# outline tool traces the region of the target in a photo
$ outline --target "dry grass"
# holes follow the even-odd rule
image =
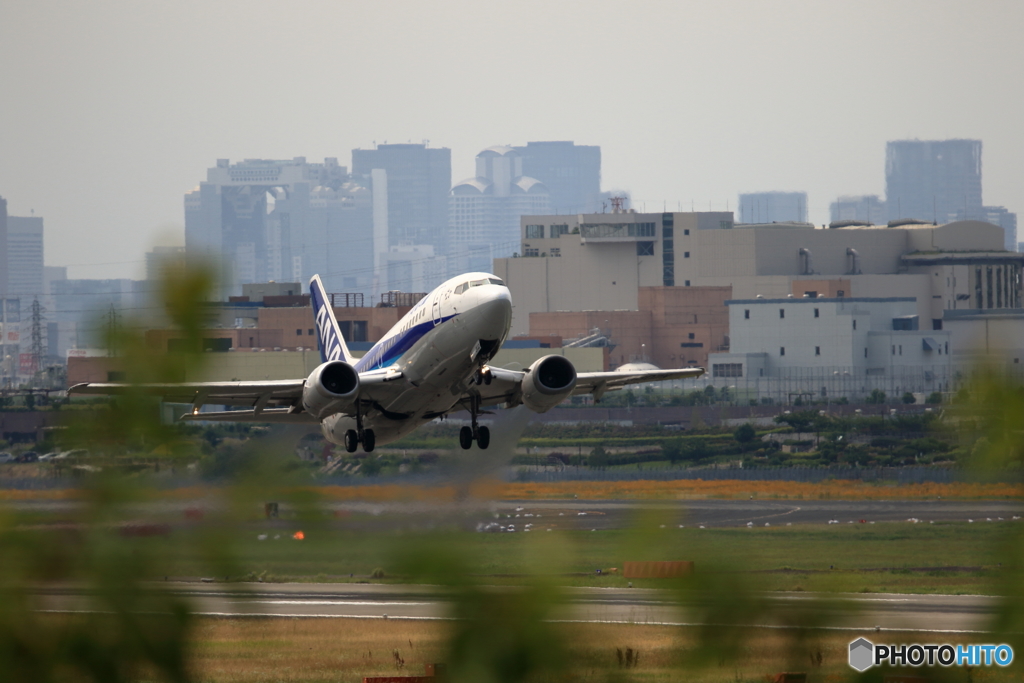
[[[320,681],[357,682],[369,675],[423,675],[425,663],[443,661],[450,622],[432,621],[325,619],[278,619],[201,619],[194,634],[193,661],[197,680],[215,682],[256,681]],[[849,632],[815,631],[797,638],[795,633],[769,629],[752,629],[744,639],[736,657],[716,654],[709,659],[695,646],[697,634],[692,628],[621,624],[560,624],[559,629],[569,652],[566,675],[557,676],[556,681],[755,681],[763,683],[768,675],[784,671],[808,672],[810,681],[854,681],[854,672],[846,663],[847,644],[861,634],[882,642],[922,642],[920,634],[887,634],[879,636]],[[1008,670],[994,668],[974,671],[975,680],[1020,680],[1016,665]],[[617,651],[629,648],[639,655],[636,667],[620,667]],[[982,637],[940,636],[942,642],[988,642]],[[943,670],[944,680],[969,680],[962,669]],[[406,662],[403,670],[396,669],[393,653],[396,649]],[[909,673],[928,675],[927,667]]]
[[[231,682],[286,681],[361,681],[363,676],[382,675],[424,675],[424,664],[442,661],[449,626],[448,622],[371,619],[266,619],[262,618],[212,619],[199,619],[193,638],[192,660],[197,679],[203,681]],[[405,663],[401,670],[396,666],[394,654],[396,650]]]
[[[861,481],[837,480],[815,483],[779,481],[752,481],[724,480],[718,481],[678,480],[674,481],[612,481],[533,483],[478,482],[468,491],[471,496],[486,499],[626,499],[686,499],[715,498],[728,499],[753,497],[758,498],[806,500],[830,499],[839,500],[913,500],[942,498],[947,499],[974,499],[1019,498],[1024,496],[1024,484],[980,484],[968,483],[885,486]],[[431,488],[397,485],[378,485],[355,487],[323,487],[316,490],[321,494],[334,499],[380,501],[403,500],[453,500],[457,492],[454,487]]]
[[[1024,485],[1001,483],[918,484],[895,486],[850,480],[832,480],[815,483],[781,481],[697,480],[649,481],[607,481],[540,483],[505,483],[494,481],[479,481],[464,489],[453,486],[429,487],[396,484],[384,485],[314,487],[303,490],[334,500],[447,502],[466,497],[488,500],[601,499],[743,499],[747,498],[799,500],[916,500],[941,498],[951,500],[1024,498]],[[0,490],[0,500],[71,500],[81,498],[83,492],[73,489],[31,491]],[[154,493],[154,497],[162,499],[193,500],[217,496],[219,491],[216,487],[198,486]]]

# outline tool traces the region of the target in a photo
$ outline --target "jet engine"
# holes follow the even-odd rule
[[[330,361],[319,366],[309,375],[303,388],[302,401],[304,409],[316,418],[321,419],[330,413],[344,411],[354,403],[360,387],[358,372],[349,364],[341,361]]]
[[[571,394],[576,384],[577,374],[572,362],[563,356],[549,355],[535,361],[527,371],[521,385],[522,401],[530,410],[539,413],[545,412],[557,405]]]

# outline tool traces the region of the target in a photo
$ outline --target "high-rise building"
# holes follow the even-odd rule
[[[600,187],[601,177],[601,151],[599,146],[577,145],[571,141],[540,141],[513,148],[520,154],[522,161],[522,174],[540,180],[547,188],[550,194],[552,211],[557,214],[595,213],[600,211],[602,200]]]
[[[546,186],[537,179],[523,175],[521,155],[512,147],[496,146],[484,150],[476,156],[476,176],[454,186],[450,192],[448,250],[450,268],[454,271],[491,271],[493,259],[507,257],[518,251],[520,242],[520,217],[524,215],[550,214],[551,198]]]
[[[7,216],[7,248],[6,252],[8,283],[7,289],[8,295],[20,297],[24,308],[30,307],[35,297],[42,298],[44,294],[43,275],[43,218],[36,216],[23,217]]]
[[[7,212],[7,200],[0,196],[0,253],[7,254],[7,223],[8,219]],[[0,258],[0,297],[5,297],[7,294],[8,275],[7,270],[7,258]]]
[[[941,224],[961,216],[971,220],[983,219],[982,182],[982,142],[978,140],[955,139],[938,141],[905,140],[888,142],[886,153],[886,197],[889,220],[912,218]]]
[[[206,258],[225,264],[223,277],[228,293],[238,294],[242,284],[272,280],[305,281],[318,272],[329,291],[370,292],[374,283],[374,210],[369,178],[352,175],[331,156],[322,163],[307,163],[303,156],[287,161],[249,159],[232,165],[227,159],[219,159],[216,166],[208,169],[207,180],[185,196],[186,252],[187,259]]]
[[[385,170],[387,186],[388,244],[382,245],[378,252],[386,252],[391,245],[432,245],[437,253],[444,253],[448,218],[447,199],[451,183],[451,151],[447,148],[428,148],[426,144],[381,144],[370,150],[352,149],[353,174],[369,176],[374,170]]]
[[[876,195],[861,195],[857,196],[841,196],[834,202],[830,204],[831,222],[854,221],[879,225],[887,222],[886,203]]]
[[[185,264],[185,247],[177,246],[156,246],[150,251],[146,253],[146,281],[159,280],[166,271],[183,268]]]
[[[982,220],[999,226],[1003,228],[1005,237],[1004,242],[1005,249],[1009,251],[1017,251],[1017,214],[1009,211],[1005,207],[985,206],[982,213]]]
[[[807,221],[807,194],[803,192],[785,192],[774,191],[755,193],[743,193],[739,195],[739,222],[744,224],[783,223],[793,222],[802,223]]]

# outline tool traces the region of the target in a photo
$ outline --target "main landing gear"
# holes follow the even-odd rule
[[[490,440],[489,428],[486,426],[479,426],[477,423],[477,417],[479,409],[478,401],[480,397],[473,397],[470,409],[472,426],[463,426],[460,431],[459,436],[459,441],[461,448],[465,450],[470,448],[475,439],[479,448],[483,450],[488,448]]]
[[[345,450],[349,453],[354,453],[357,449],[359,443],[362,443],[364,452],[368,453],[373,451],[375,446],[375,435],[373,429],[364,429],[362,424],[361,414],[357,407],[356,417],[357,427],[356,431],[351,429],[346,431],[343,438]]]

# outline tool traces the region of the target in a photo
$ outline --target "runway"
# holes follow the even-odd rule
[[[409,585],[327,584],[249,584],[175,583],[154,585],[154,589],[168,590],[186,599],[196,615],[231,617],[404,619],[447,619],[453,617],[453,594],[435,586]],[[739,621],[744,626],[776,627],[810,624],[806,616],[814,615],[814,623],[823,623],[832,629],[965,633],[986,631],[1000,599],[984,596],[777,593],[763,595],[767,608]],[[703,605],[698,603],[678,604],[670,592],[638,589],[567,588],[551,608],[548,618],[554,621],[679,625],[700,624]],[[101,609],[90,595],[71,588],[42,588],[31,591],[37,610],[73,613]],[[487,588],[496,591],[515,591],[519,588]]]
[[[520,530],[527,522],[538,528],[549,527],[584,530],[603,530],[629,528],[643,515],[652,514],[667,526],[722,527],[804,524],[899,522],[916,519],[922,522],[952,522],[979,523],[1019,521],[1024,514],[1024,504],[1020,501],[875,500],[871,501],[816,500],[803,501],[699,499],[668,501],[617,500],[514,501],[475,502],[447,505],[396,502],[390,503],[349,502],[332,504],[330,508],[340,513],[370,516],[379,519],[390,518],[396,522],[404,518],[417,520],[429,516],[464,517],[467,523],[489,523],[497,519],[503,524],[514,523]]]

